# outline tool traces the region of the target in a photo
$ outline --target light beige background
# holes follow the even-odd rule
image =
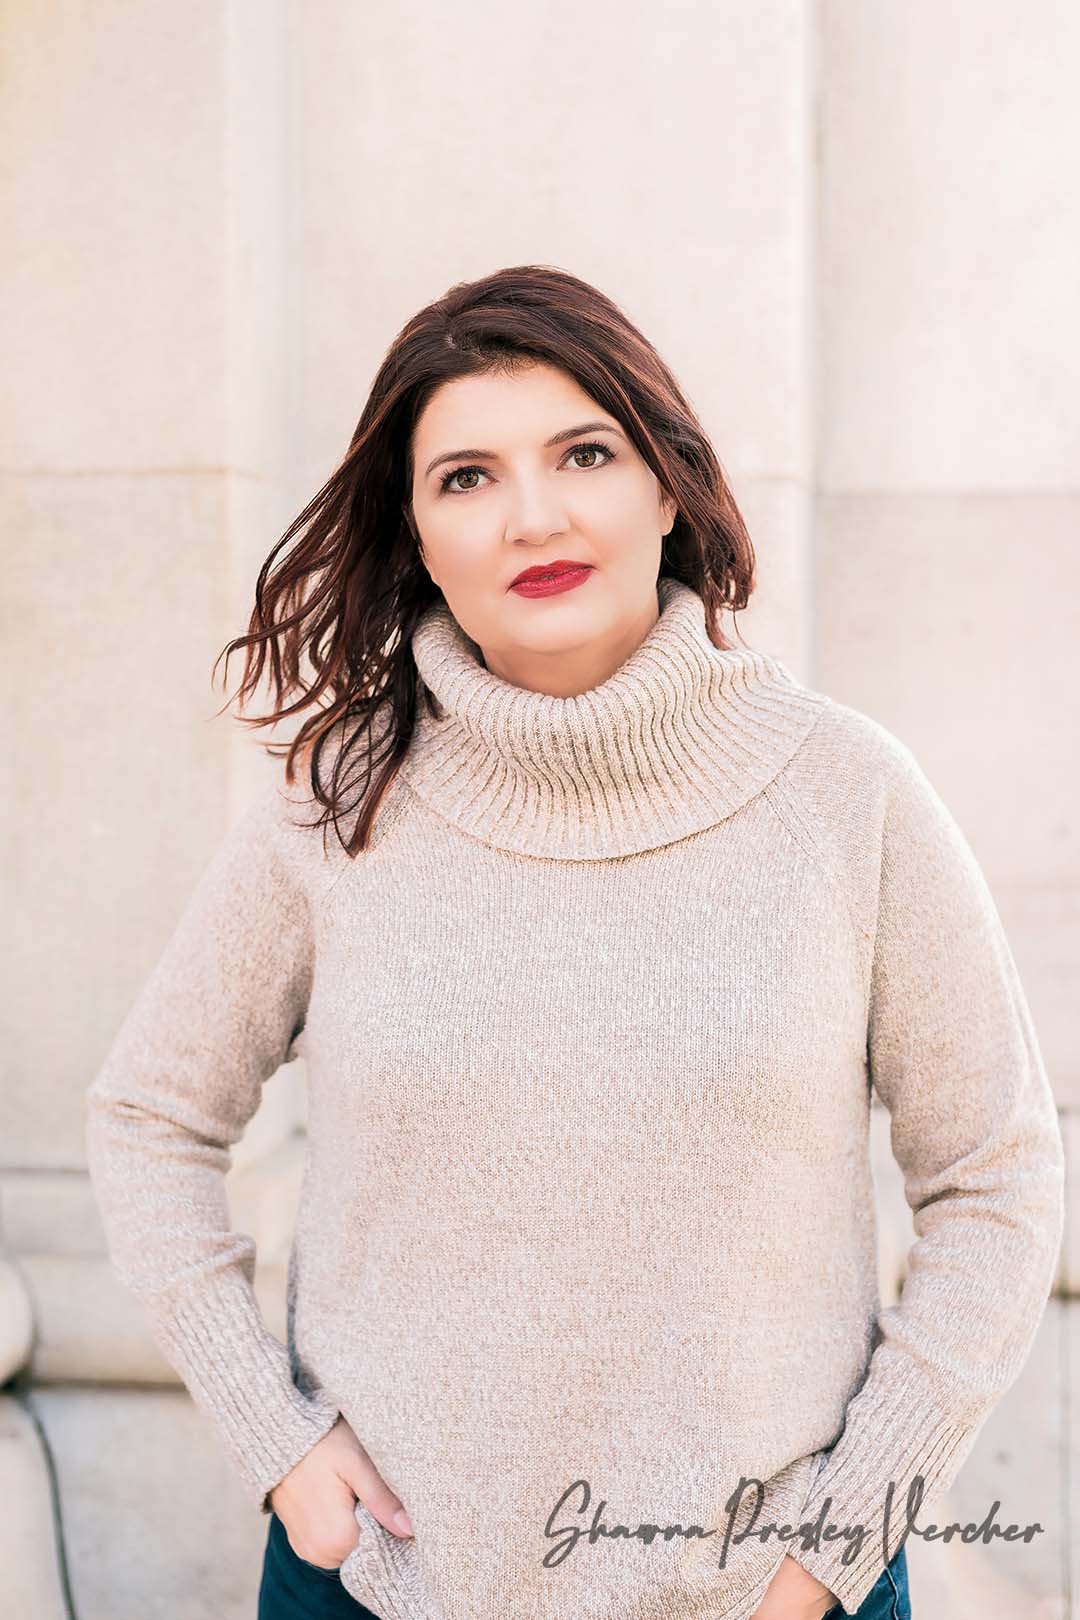
[[[194,0],[173,7],[134,0],[7,0],[0,11],[0,307],[4,315],[3,522],[5,1027],[0,1150],[0,1466],[0,1558],[9,1620],[142,1620],[179,1615],[251,1620],[265,1531],[108,1267],[83,1160],[83,1091],[202,868],[268,762],[208,685],[212,657],[246,626],[258,564],[343,453],[384,347],[409,314],[450,285],[502,265],[539,260],[575,271],[614,296],[673,364],[708,428],[755,537],[761,586],[741,629],[812,684],[874,715],[910,744],[964,827],[987,873],[1018,958],[1076,1165],[1080,1095],[1077,1024],[1080,418],[1076,275],[1080,230],[1080,8],[1066,0],[668,0],[665,5],[332,0]],[[1076,1168],[1060,1279],[1029,1365],[986,1427],[949,1501],[956,1517],[1044,1525],[1032,1546],[908,1544],[916,1620],[1060,1620],[1079,1585],[1080,1472]],[[303,1075],[297,1064],[275,1076],[230,1177],[236,1222],[259,1237],[259,1292],[277,1329],[303,1130]],[[878,1114],[883,1293],[894,1298],[911,1226]]]

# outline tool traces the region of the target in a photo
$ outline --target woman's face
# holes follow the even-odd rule
[[[655,621],[662,540],[673,524],[677,509],[615,420],[559,368],[534,362],[512,374],[482,374],[445,383],[428,401],[413,436],[412,509],[425,566],[461,627],[481,648],[487,668],[518,685],[562,695],[590,689],[628,657]],[[522,570],[558,562],[586,565],[581,583],[555,594],[528,596],[510,587]]]

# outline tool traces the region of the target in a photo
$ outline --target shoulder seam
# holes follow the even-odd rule
[[[781,772],[763,791],[763,795],[776,818],[786,830],[793,841],[814,864],[843,901],[856,940],[864,947],[871,938],[869,931],[861,925],[842,875],[827,858],[823,847],[810,831],[811,816],[809,812],[799,817],[792,808],[793,795],[789,785],[782,780],[786,772]]]

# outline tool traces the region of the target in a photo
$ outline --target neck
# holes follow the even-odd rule
[[[659,616],[658,594],[653,592],[640,619],[620,630],[616,646],[606,645],[599,649],[594,641],[569,651],[541,652],[525,649],[508,660],[482,651],[479,658],[485,668],[501,679],[520,688],[563,698],[578,696],[601,684],[620,668],[641,643]],[[601,659],[602,674],[597,674],[598,655]]]

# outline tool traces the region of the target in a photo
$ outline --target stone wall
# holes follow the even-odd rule
[[[7,1007],[0,1129],[0,1491],[0,1557],[12,1620],[141,1620],[158,1613],[252,1616],[263,1538],[207,1427],[149,1343],[138,1306],[112,1279],[83,1163],[83,1091],[202,868],[269,762],[220,707],[209,666],[227,638],[245,629],[258,564],[343,452],[386,344],[408,315],[455,280],[534,259],[575,270],[619,300],[671,362],[705,421],[755,538],[761,587],[740,628],[812,684],[874,715],[911,745],[965,829],[986,871],[1013,945],[1077,1163],[1078,734],[1080,353],[1075,338],[1080,10],[1059,0],[864,4],[857,0],[691,0],[659,8],[192,0],[183,7],[17,0],[0,11],[0,197],[5,354],[3,512],[5,630]],[[947,1620],[1065,1617],[1080,1574],[1068,1526],[1080,1522],[1077,1327],[1077,1176],[1059,1281],[1028,1368],[988,1424],[954,1491],[955,1516],[1040,1520],[1047,1532],[1033,1547],[910,1547],[915,1614]],[[304,1071],[295,1063],[273,1078],[230,1177],[236,1221],[259,1238],[259,1288],[269,1320],[283,1333],[283,1275],[303,1143]],[[911,1224],[877,1110],[883,1298],[896,1298]]]

